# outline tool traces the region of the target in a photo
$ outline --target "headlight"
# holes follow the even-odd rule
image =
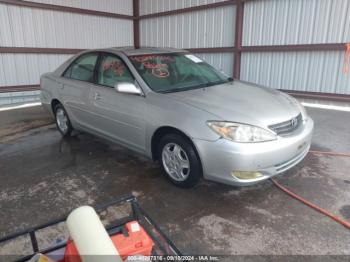
[[[247,143],[252,142],[262,142],[267,141],[276,140],[277,138],[276,134],[271,131],[258,127],[244,124],[229,122],[224,122],[208,121],[207,123],[210,128],[218,134],[224,138],[231,140],[235,142]]]

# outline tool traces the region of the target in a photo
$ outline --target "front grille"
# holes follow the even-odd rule
[[[297,117],[293,118],[290,120],[280,123],[268,126],[273,131],[278,135],[287,135],[293,132],[297,129],[299,128],[302,123],[302,116],[300,113]]]

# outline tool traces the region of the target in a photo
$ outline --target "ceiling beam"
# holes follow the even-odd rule
[[[84,50],[85,49],[81,49],[61,48],[49,48],[29,47],[1,47],[0,45],[0,53],[11,53],[18,54],[22,53],[27,54],[75,54]]]
[[[346,44],[344,43],[326,43],[322,44],[309,44],[287,45],[272,45],[250,46],[244,46],[241,48],[242,52],[286,52],[307,51],[341,51],[345,49]]]
[[[236,49],[233,47],[214,47],[210,48],[187,48],[185,49],[193,53],[231,53],[236,52]]]

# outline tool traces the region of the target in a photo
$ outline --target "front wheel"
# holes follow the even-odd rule
[[[163,137],[160,141],[158,149],[158,158],[167,177],[171,182],[180,187],[187,188],[192,187],[197,184],[202,175],[202,169],[200,161],[198,156],[192,144],[186,139],[179,135],[175,134],[170,134]]]
[[[73,130],[73,128],[71,124],[67,113],[63,106],[61,104],[57,104],[54,109],[55,115],[56,125],[60,133],[65,137],[69,137],[71,134]]]

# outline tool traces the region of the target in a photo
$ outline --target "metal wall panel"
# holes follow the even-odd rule
[[[236,6],[229,6],[218,8],[177,15],[167,16],[141,20],[140,25],[140,30],[141,46],[147,46],[167,47],[186,48],[215,47],[225,47],[234,45],[235,11]]]
[[[106,12],[124,14],[129,15],[133,15],[133,7],[132,0],[29,0],[27,1],[48,4],[52,4],[56,5],[73,7],[93,10]]]
[[[19,47],[69,48],[85,49],[92,48],[100,48],[114,46],[128,46],[133,45],[133,21],[131,20],[102,17],[97,16],[46,10],[34,8],[22,7],[11,5],[0,4],[0,46]],[[72,55],[34,54],[0,54],[0,86],[31,85],[39,84],[40,80],[40,75],[46,72],[53,71]],[[132,0],[32,0],[35,2],[67,6],[129,15],[133,14]],[[24,92],[4,93],[0,94],[0,105],[38,101],[39,97],[40,91],[33,91],[29,92]]]
[[[41,54],[0,54],[0,86],[27,85],[36,85],[40,83],[40,76],[41,74],[55,70],[58,66],[68,59],[72,55],[63,55]]]
[[[256,0],[245,3],[243,42],[243,46],[266,45],[334,43],[350,42],[350,0]],[[343,51],[323,51],[325,52],[246,53],[242,55],[241,79],[280,89],[343,94],[350,94],[350,77],[342,74],[343,58]]]
[[[15,104],[29,103],[38,102],[40,101],[40,91],[28,91],[26,92],[16,92],[4,93],[0,93],[0,108],[3,107],[11,105],[12,106]]]
[[[228,76],[232,77],[233,73],[233,63],[234,55],[229,53],[217,53],[213,54],[196,54],[196,55],[204,60],[209,64],[223,72]]]
[[[249,1],[245,3],[243,38],[243,45],[273,45],[296,44],[333,43],[339,43],[350,42],[350,0],[256,0],[254,1]]]
[[[341,94],[346,94],[350,95],[350,74],[344,75],[342,71],[343,61],[343,52],[339,51],[331,51],[329,52],[295,52],[259,53],[243,53],[242,58],[241,79],[252,82],[279,89],[303,91],[332,93]]]
[[[97,48],[115,46],[133,45],[133,22],[128,20],[77,14],[31,8],[0,4],[0,46],[9,46],[14,47],[19,46],[28,47],[77,48],[81,49],[90,48]]]
[[[196,6],[208,4],[225,1],[226,0],[140,0],[140,14],[143,15],[153,13],[161,12],[179,9]]]

